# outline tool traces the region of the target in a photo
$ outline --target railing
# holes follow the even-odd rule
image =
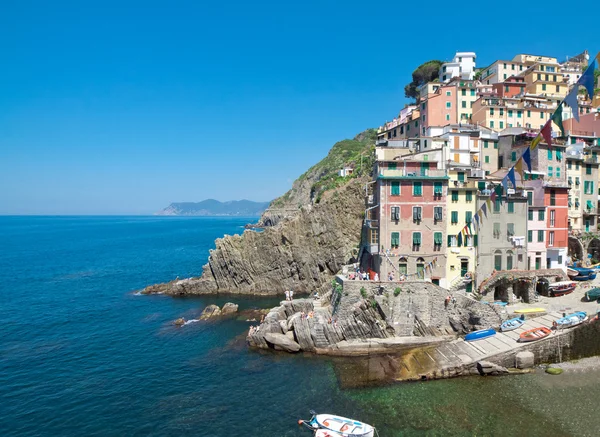
[[[583,211],[584,215],[596,215],[597,213],[597,208],[595,207],[590,208],[586,207]]]
[[[476,181],[461,181],[455,180],[449,182],[449,187],[450,189],[455,188],[463,188],[478,189],[478,185]]]
[[[435,169],[429,169],[424,171],[419,169],[412,170],[406,169],[397,169],[393,170],[387,169],[380,169],[379,176],[382,177],[410,177],[415,178],[440,177],[446,176],[445,170]]]
[[[569,130],[571,131],[567,131],[567,135],[574,136],[572,135],[579,136],[584,136],[597,137],[596,132],[587,131],[577,130]]]

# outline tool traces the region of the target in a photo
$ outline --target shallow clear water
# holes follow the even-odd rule
[[[175,318],[197,316],[208,303],[239,302],[241,309],[274,306],[279,300],[235,297],[172,298],[164,296],[137,296],[133,292],[145,285],[198,274],[216,237],[241,232],[250,218],[80,217],[0,217],[0,436],[112,435],[285,436],[310,435],[295,424],[298,418],[307,417],[309,409],[354,417],[376,425],[382,436],[413,435],[594,435],[600,424],[593,399],[600,386],[600,373],[461,379],[435,382],[348,389],[357,369],[344,360],[248,351],[243,340],[249,323],[236,319],[215,323],[194,323],[178,329],[171,324]]]

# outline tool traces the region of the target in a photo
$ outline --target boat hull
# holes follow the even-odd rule
[[[501,328],[500,328],[502,332],[505,332],[514,330],[522,326],[525,322],[523,319],[519,318],[515,318],[507,320],[501,324]]]
[[[524,332],[520,334],[519,342],[530,342],[539,340],[545,338],[550,335],[552,331],[545,327],[539,327]]]
[[[304,425],[316,433],[321,431],[320,436],[323,437],[329,436],[334,437],[340,436],[349,437],[373,437],[375,430],[372,426],[355,420],[339,416],[328,414],[314,414],[310,421],[299,421]]]
[[[600,300],[600,288],[596,288],[589,290],[585,293],[585,297],[588,302],[596,300]]]
[[[575,312],[577,313],[570,314],[564,317],[557,320],[555,326],[559,329],[577,326],[582,323],[587,319],[587,313],[583,312]]]
[[[549,285],[548,294],[552,297],[558,297],[563,296],[569,294],[573,292],[577,286],[576,282],[568,281],[561,282],[555,283]]]
[[[474,341],[483,339],[488,338],[496,334],[496,331],[493,329],[484,329],[486,330],[473,331],[475,332],[468,333],[465,337],[465,341]]]

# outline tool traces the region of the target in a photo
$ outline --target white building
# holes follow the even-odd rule
[[[442,64],[439,71],[439,78],[440,82],[446,82],[455,77],[466,80],[473,80],[476,66],[476,56],[475,52],[457,52],[452,62]]]

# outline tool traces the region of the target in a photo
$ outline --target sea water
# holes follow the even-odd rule
[[[91,217],[0,217],[0,436],[137,436],[193,435],[198,436],[310,436],[296,424],[299,418],[309,418],[309,409],[353,417],[377,426],[380,436],[431,435],[595,435],[600,426],[594,394],[600,387],[600,373],[553,376],[541,374],[499,378],[472,378],[409,384],[391,384],[368,387],[347,382],[361,379],[354,361],[248,350],[244,338],[251,322],[236,318],[213,322],[199,322],[176,328],[171,322],[180,317],[195,318],[207,304],[239,303],[241,309],[272,307],[280,301],[276,298],[142,296],[134,292],[149,284],[198,275],[217,237],[243,232],[243,225],[257,218]]]

